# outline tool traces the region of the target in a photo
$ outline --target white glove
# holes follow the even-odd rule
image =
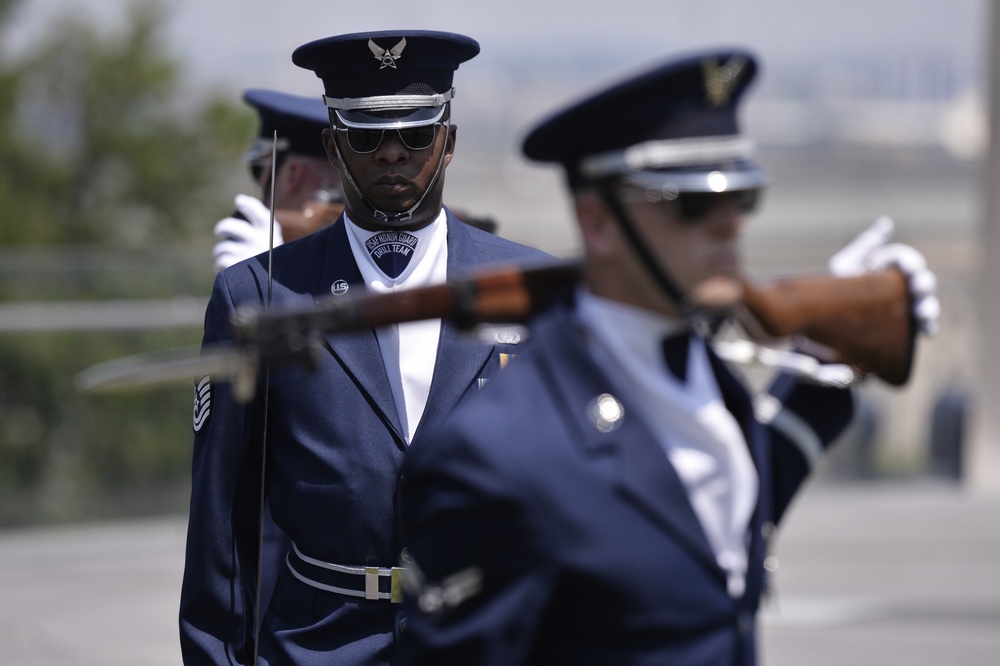
[[[924,256],[913,247],[899,243],[887,243],[894,231],[894,224],[891,218],[882,215],[868,228],[830,258],[828,268],[833,275],[841,277],[851,277],[891,267],[899,269],[907,278],[909,290],[913,304],[913,314],[918,323],[919,330],[928,335],[936,334],[939,326],[940,303],[936,295],[937,285],[936,275],[928,268]]]
[[[241,261],[267,251],[269,247],[270,210],[258,199],[238,193],[234,201],[236,210],[246,218],[245,220],[234,217],[229,217],[219,221],[214,228],[215,235],[220,239],[213,248],[216,271],[221,270]],[[275,247],[283,243],[280,224],[275,223],[273,242]]]

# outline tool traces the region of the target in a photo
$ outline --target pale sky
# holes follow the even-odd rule
[[[595,80],[690,48],[733,43],[753,49],[771,68],[842,58],[877,59],[881,53],[917,57],[923,53],[943,54],[970,69],[981,66],[989,0],[840,0],[822,3],[806,0],[619,0],[603,3],[574,0],[508,0],[490,3],[466,0],[437,0],[372,2],[317,0],[169,0],[167,34],[174,49],[189,63],[192,81],[234,88],[273,87],[308,94],[318,89],[313,75],[291,64],[290,52],[305,42],[330,35],[363,30],[408,28],[449,30],[475,37],[484,47],[479,57],[462,67],[472,72],[495,70],[514,60],[542,69],[569,62],[591,62]],[[118,26],[131,0],[23,0],[6,40],[15,49],[31,39],[42,25],[57,15],[92,16],[95,23]]]

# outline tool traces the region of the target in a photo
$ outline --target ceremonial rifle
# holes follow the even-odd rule
[[[322,357],[322,334],[441,317],[469,330],[481,324],[522,324],[580,282],[581,264],[567,260],[527,268],[507,266],[486,269],[439,284],[390,293],[330,296],[306,307],[266,309],[242,307],[233,314],[233,345],[204,349],[198,357],[187,355],[123,359],[87,369],[77,380],[84,390],[122,390],[214,372],[233,381],[234,394],[241,400],[251,399],[260,367],[293,362],[315,365]],[[821,382],[845,386],[861,376],[872,375],[895,387],[907,383],[912,368],[916,329],[905,276],[895,268],[854,277],[793,276],[763,281],[723,279],[690,295],[696,308],[715,320],[737,321],[748,339],[714,343],[721,356],[737,362],[760,362]],[[815,372],[819,364],[843,364],[844,374]],[[808,356],[779,348],[782,344],[807,351]]]

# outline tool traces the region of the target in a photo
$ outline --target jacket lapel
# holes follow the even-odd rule
[[[620,437],[618,473],[623,494],[637,504],[665,529],[673,534],[677,541],[684,544],[700,559],[714,571],[719,568],[701,525],[690,503],[684,486],[660,445],[646,428],[637,418],[632,418],[620,428]]]
[[[477,340],[474,336],[459,330],[449,322],[443,322],[433,377],[427,402],[418,430],[422,430],[425,424],[434,425],[450,412],[479,376],[494,350],[492,346]],[[481,261],[474,243],[464,226],[448,212],[448,277],[466,274],[481,266]]]
[[[396,409],[377,338],[373,329],[361,329],[354,331],[331,333],[324,336],[328,347],[339,362],[369,396],[382,415],[385,422],[391,426],[399,437],[403,438],[401,425]],[[316,272],[320,277],[314,292],[316,300],[330,298],[333,289],[347,287],[347,292],[355,296],[365,292],[366,288],[350,247],[343,216],[330,228],[321,271]]]
[[[759,597],[764,580],[758,576],[750,576],[749,572],[761,569],[765,554],[767,537],[762,529],[765,521],[772,519],[772,496],[770,491],[772,480],[769,436],[766,429],[754,416],[752,400],[743,385],[708,345],[709,358],[727,408],[734,415],[742,430],[758,475],[758,498],[754,513],[751,517],[749,528],[750,541],[748,549],[749,561],[744,600],[748,602]]]
[[[761,425],[754,417],[752,401],[747,391],[743,385],[732,373],[725,364],[713,351],[710,344],[706,344],[710,364],[719,386],[726,407],[733,415],[740,427],[748,446],[755,465],[760,473],[761,464],[766,453],[765,444]]]
[[[662,448],[634,410],[625,403],[623,416],[611,432],[600,432],[589,413],[594,399],[602,394],[616,395],[611,383],[590,360],[580,333],[571,322],[569,311],[561,310],[557,316],[539,322],[539,339],[544,341],[546,359],[551,359],[550,378],[565,404],[568,416],[578,433],[582,448],[591,453],[601,452],[614,459],[615,480],[624,499],[634,505],[655,524],[670,534],[713,571],[719,571],[706,536],[690,504],[684,487]]]

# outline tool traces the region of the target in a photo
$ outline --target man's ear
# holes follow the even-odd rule
[[[457,125],[452,124],[448,126],[448,131],[446,140],[444,161],[446,166],[450,163],[453,157],[457,140]]]
[[[604,257],[614,253],[617,249],[619,232],[612,213],[598,192],[592,189],[585,189],[575,192],[574,197],[574,203],[576,215],[587,254],[596,257]]]
[[[286,193],[295,192],[302,184],[305,179],[307,170],[305,165],[296,155],[289,155],[283,163],[284,176],[282,185]]]

